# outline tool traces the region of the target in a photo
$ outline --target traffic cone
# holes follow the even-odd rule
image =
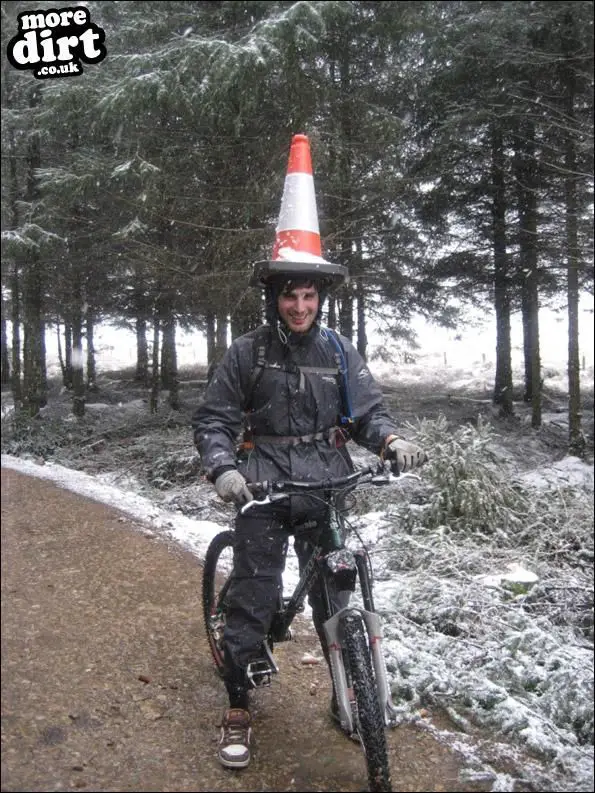
[[[278,274],[286,274],[290,277],[324,277],[330,282],[336,284],[343,282],[347,278],[348,272],[344,266],[329,262],[323,258],[322,254],[309,139],[305,134],[296,134],[292,138],[279,218],[276,230],[276,236],[271,261],[256,263],[252,284],[265,285],[267,277]]]
[[[303,134],[293,135],[280,211],[272,257],[273,261],[281,259],[291,261],[313,260],[323,262],[316,201],[309,139]]]

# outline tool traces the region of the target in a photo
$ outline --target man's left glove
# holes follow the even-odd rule
[[[427,456],[422,448],[414,444],[394,436],[389,438],[383,455],[386,460],[395,461],[399,472],[409,471],[422,465],[427,460]]]
[[[239,471],[235,469],[225,471],[218,476],[215,481],[215,488],[217,493],[223,501],[229,502],[233,501],[238,505],[242,505],[253,499],[253,495],[247,486],[245,479]]]

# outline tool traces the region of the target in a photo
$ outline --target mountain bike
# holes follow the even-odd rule
[[[325,610],[324,628],[330,655],[330,667],[337,699],[339,721],[343,732],[360,741],[366,761],[369,791],[392,791],[385,729],[396,726],[396,710],[392,700],[382,648],[381,620],[375,609],[373,597],[373,575],[369,556],[362,542],[354,551],[346,547],[349,525],[344,513],[345,495],[364,485],[380,486],[398,482],[407,477],[420,478],[414,473],[395,475],[381,463],[360,469],[345,477],[309,482],[272,480],[247,485],[256,498],[240,508],[244,513],[256,505],[271,504],[298,494],[316,494],[329,506],[329,521],[318,537],[311,538],[313,550],[290,597],[280,595],[277,609],[262,648],[262,655],[248,666],[247,675],[253,687],[268,686],[279,669],[273,657],[274,644],[291,639],[291,625],[296,615],[304,610],[306,597],[316,580],[320,582]],[[234,532],[226,529],[214,537],[207,550],[203,574],[203,610],[207,637],[218,673],[223,674],[223,634],[226,618],[226,595],[233,577],[232,563]],[[352,605],[336,610],[329,595],[330,577],[338,590],[355,592],[357,584],[361,606]],[[300,536],[302,528],[298,525],[282,531],[288,535]]]

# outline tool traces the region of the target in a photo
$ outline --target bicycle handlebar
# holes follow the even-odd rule
[[[310,490],[322,490],[333,489],[351,484],[358,481],[366,475],[370,475],[376,470],[376,466],[369,466],[342,477],[314,481],[270,480],[265,480],[261,482],[248,483],[248,488],[253,492],[282,492],[290,489],[298,491]]]
[[[264,499],[254,499],[241,507],[240,511],[243,515],[248,509],[258,505],[264,505],[294,495],[305,492],[334,490],[364,481],[377,486],[386,485],[410,478],[420,479],[419,475],[409,472],[393,474],[391,470],[385,470],[383,463],[379,463],[362,468],[346,476],[337,478],[329,478],[317,481],[265,480],[261,482],[247,483],[248,489],[253,493],[264,493]]]

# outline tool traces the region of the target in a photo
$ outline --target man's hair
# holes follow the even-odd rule
[[[278,295],[288,295],[293,289],[300,288],[315,288],[319,293],[321,286],[321,284],[315,280],[306,278],[296,278],[283,281],[279,286],[278,291]]]

